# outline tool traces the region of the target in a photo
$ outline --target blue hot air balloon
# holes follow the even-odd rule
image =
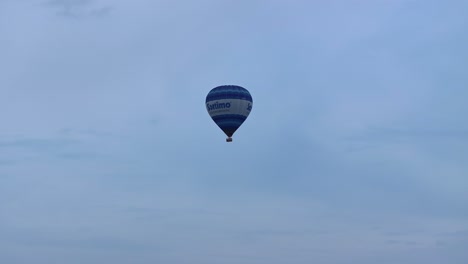
[[[243,123],[251,112],[253,101],[251,96],[248,90],[242,87],[235,85],[223,85],[214,88],[209,92],[206,98],[206,107],[209,114],[214,121],[228,137],[225,141],[232,142],[232,137],[235,132]]]

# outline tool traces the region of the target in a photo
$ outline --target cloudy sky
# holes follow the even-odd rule
[[[183,1],[153,0],[0,0],[0,264],[151,263],[174,264],[311,264],[360,264],[468,263],[468,64],[468,2],[463,0],[345,0],[319,1],[253,0],[237,1],[215,0]],[[221,84],[238,84],[250,90],[254,101],[252,113],[235,135],[233,143],[225,143],[225,136],[208,116],[204,103],[207,92]]]

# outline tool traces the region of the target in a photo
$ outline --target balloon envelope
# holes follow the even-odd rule
[[[224,85],[213,88],[206,97],[206,107],[209,114],[213,120],[223,131],[228,137],[227,141],[231,141],[231,138],[234,133],[244,122],[250,113],[253,105],[252,97],[247,89],[236,85]]]

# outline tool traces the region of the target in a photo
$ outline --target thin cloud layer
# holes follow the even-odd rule
[[[72,18],[102,17],[108,15],[112,9],[110,6],[101,6],[99,1],[93,0],[50,0],[43,3],[44,6],[52,9],[56,10],[56,14],[63,17]]]
[[[446,263],[463,264],[467,263],[468,197],[464,187],[468,184],[467,124],[463,118],[468,111],[465,86],[468,37],[465,1],[331,1],[326,3],[266,1],[187,1],[183,4],[169,1],[53,1],[2,1],[0,11],[0,54],[0,121],[0,263],[8,263],[152,263],[332,263]],[[233,144],[226,144],[224,135],[205,112],[204,99],[209,90],[220,84],[237,84],[248,88],[254,99],[253,112],[235,135]]]

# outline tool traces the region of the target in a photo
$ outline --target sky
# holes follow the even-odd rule
[[[17,264],[91,263],[140,264],[154,263],[175,264],[311,264],[359,264],[468,263],[468,88],[468,1],[459,0],[338,0],[322,1],[250,0],[238,1],[216,0],[182,1],[156,0],[0,0],[0,263]],[[252,112],[229,144],[205,110],[205,97],[213,87],[226,84],[241,85],[249,90],[254,100]]]

